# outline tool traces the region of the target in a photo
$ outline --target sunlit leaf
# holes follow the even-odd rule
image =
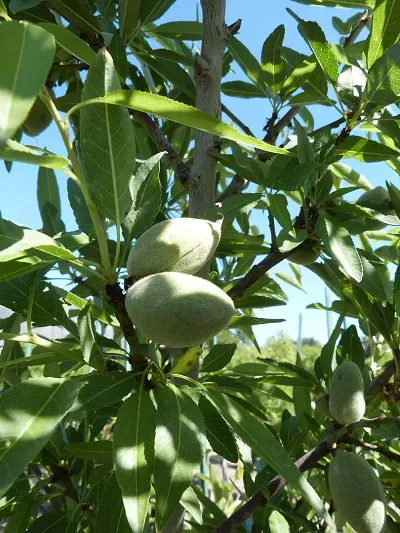
[[[40,378],[31,378],[20,383],[3,392],[0,397],[0,440],[2,444],[0,451],[0,495],[2,496],[14,482],[23,470],[36,456],[49,439],[56,426],[74,402],[78,392],[78,384],[68,379]]]
[[[143,385],[124,402],[118,414],[114,430],[113,444],[114,466],[115,474],[121,489],[127,518],[133,533],[142,533],[145,529],[151,486],[151,477],[153,468],[154,452],[154,443],[156,424],[156,411],[148,391],[144,390]]]
[[[46,79],[55,54],[55,42],[53,36],[41,28],[31,24],[14,21],[8,21],[0,23],[0,49],[8,52],[3,54],[0,66],[0,78],[1,82],[0,101],[0,146],[15,133],[19,126],[23,123],[39,92]],[[35,63],[35,69],[30,67]]]

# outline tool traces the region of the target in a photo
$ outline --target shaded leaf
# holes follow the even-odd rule
[[[110,441],[100,440],[102,441],[75,442],[68,444],[64,449],[72,455],[83,459],[90,460],[99,461],[112,458],[113,443]]]
[[[66,19],[81,28],[85,30],[91,35],[99,33],[99,26],[96,17],[94,17],[84,3],[79,0],[48,0],[52,7]]]
[[[225,82],[221,84],[221,90],[225,95],[233,97],[246,98],[268,98],[264,91],[260,90],[257,86],[252,83],[247,82],[238,80],[236,81],[231,81]]]
[[[142,0],[118,0],[119,25],[122,37],[125,37],[133,32],[136,28],[139,22],[139,17],[141,8]]]
[[[89,65],[93,62],[96,56],[95,52],[88,46],[86,42],[81,39],[76,35],[67,29],[56,24],[48,23],[43,23],[39,25],[48,32],[53,35],[58,45],[72,55]]]
[[[204,359],[201,369],[202,372],[213,372],[221,369],[225,367],[229,363],[233,356],[237,347],[237,344],[217,344],[212,347],[210,351]]]
[[[214,452],[229,461],[235,463],[238,461],[238,447],[232,433],[224,420],[212,404],[207,400],[205,396],[201,396],[199,403],[199,407],[201,411],[205,425],[206,431],[206,436]]]
[[[74,410],[90,411],[99,409],[105,406],[114,404],[122,399],[134,389],[134,379],[131,373],[117,372],[109,372],[104,375],[97,375],[90,378],[88,383],[80,391],[76,402],[74,406]]]
[[[367,85],[366,90],[368,100],[374,102],[386,105],[391,103],[397,100],[400,93],[400,44],[395,44],[386,50],[383,54],[374,64],[368,73]]]
[[[155,33],[169,38],[175,39],[188,40],[193,41],[202,39],[203,31],[203,25],[201,22],[193,21],[176,21],[172,22],[168,22],[157,26],[154,30]]]
[[[203,524],[202,513],[202,509],[198,498],[195,492],[190,485],[185,491],[182,496],[180,503],[189,514],[195,519],[198,524]]]
[[[132,531],[127,520],[122,499],[122,494],[115,475],[113,473],[108,480],[103,490],[97,509],[95,525],[94,529],[95,533],[132,533]]]
[[[373,140],[351,135],[347,137],[344,141],[337,146],[337,152],[344,157],[353,158],[366,162],[372,162],[385,161],[389,159],[400,157],[400,152]]]
[[[48,168],[52,168],[61,170],[69,164],[69,160],[64,157],[55,155],[49,155],[47,154],[43,155],[36,150],[34,150],[13,140],[9,139],[6,144],[0,147],[0,159],[7,161],[11,161],[32,164]],[[40,148],[39,150],[43,152]]]

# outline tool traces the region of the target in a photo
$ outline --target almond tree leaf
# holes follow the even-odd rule
[[[202,511],[199,500],[195,492],[190,485],[185,491],[182,496],[181,500],[181,504],[186,510],[194,519],[198,524],[203,524]]]
[[[327,41],[324,32],[316,22],[312,21],[305,21],[295,17],[299,22],[299,30],[302,35],[309,45],[317,60],[322,69],[333,84],[337,81],[339,74],[338,62],[335,55],[332,50],[330,45]]]
[[[202,39],[203,31],[203,25],[201,22],[193,21],[175,21],[162,24],[154,28],[153,32],[159,35],[173,39],[177,39],[194,41]]]
[[[206,389],[202,389],[202,392],[205,396],[214,406],[234,432],[238,435],[240,439],[253,449],[256,454],[262,458],[295,489],[302,494],[306,501],[320,514],[324,516],[331,523],[329,516],[326,516],[324,505],[315,491],[302,474],[284,448],[266,426],[247,410],[230,397],[215,390]]]
[[[154,444],[156,425],[156,411],[148,391],[144,391],[143,382],[139,389],[125,401],[119,411],[114,429],[113,444],[114,468],[115,474],[121,489],[126,515],[133,533],[143,533],[146,523],[151,486],[151,480],[154,458]]]
[[[9,8],[11,12],[15,14],[23,10],[30,9],[37,6],[38,5],[43,1],[41,0],[11,0],[9,3]]]
[[[366,54],[366,63],[369,70],[375,62],[388,48],[399,40],[399,22],[400,0],[376,0],[373,13],[371,30],[368,41],[368,48]]]
[[[2,445],[0,451],[0,496],[3,496],[29,463],[33,460],[47,442],[56,427],[73,403],[78,393],[79,384],[68,379],[42,378],[30,378],[7,389],[0,395],[0,441]]]
[[[293,157],[292,153],[240,132],[233,127],[195,108],[174,100],[158,95],[150,93],[138,91],[114,91],[101,98],[95,98],[87,100],[76,106],[70,112],[76,111],[80,108],[93,104],[111,104],[126,107],[140,111],[151,113],[165,119],[169,120],[229,139],[234,141],[252,146],[261,150]]]
[[[199,405],[204,421],[206,429],[206,436],[214,452],[229,461],[235,463],[238,461],[238,448],[235,439],[225,421],[213,405],[208,401],[206,397],[202,396],[199,401]]]
[[[82,108],[80,116],[81,132],[81,150],[89,188],[94,201],[102,214],[114,221],[119,226],[125,214],[129,209],[132,201],[129,190],[129,182],[134,170],[135,162],[135,144],[133,127],[127,109],[109,105],[103,100],[101,105],[87,105]],[[83,101],[105,95],[111,91],[120,89],[120,82],[111,57],[107,50],[101,49],[90,68],[86,78],[82,97]]]
[[[281,194],[277,194],[273,195],[268,193],[268,202],[269,206],[268,208],[272,216],[275,218],[282,228],[288,231],[292,231],[293,228],[290,213],[289,213],[287,200],[285,195]]]
[[[160,152],[141,164],[136,173],[132,178],[130,184],[130,191],[132,199],[132,205],[130,210],[124,219],[122,224],[125,241],[130,242],[132,238],[136,238],[151,226],[160,210],[162,202],[162,187],[159,179],[160,165],[160,160],[166,152]]]
[[[6,144],[0,147],[0,159],[7,161],[19,162],[37,165],[39,166],[61,170],[69,165],[69,160],[64,157],[56,155],[41,154],[36,150],[34,150],[14,140],[9,139]]]
[[[15,21],[5,21],[0,24],[0,49],[8,52],[3,54],[0,66],[0,78],[2,82],[2,89],[0,95],[0,146],[13,135],[26,118],[50,70],[56,49],[54,37],[40,27],[27,23]]]
[[[344,141],[337,146],[337,152],[344,157],[357,159],[366,162],[375,162],[384,161],[400,157],[400,151],[394,149],[378,142],[362,137],[350,135]]]
[[[162,529],[177,506],[184,492],[189,486],[196,471],[200,464],[202,456],[202,451],[205,435],[204,423],[199,409],[195,403],[177,387],[171,386],[156,389],[155,394],[157,405],[157,414],[155,448],[154,479],[154,486],[156,494],[156,523],[158,530]]]
[[[123,372],[116,371],[110,372],[104,375],[97,375],[90,378],[88,382],[79,392],[78,397],[74,406],[74,410],[93,411],[112,404],[116,403],[122,399],[134,389],[134,380],[132,374]]]
[[[255,98],[253,97],[262,98],[267,98],[267,95],[256,86],[252,83],[247,82],[239,80],[235,81],[232,81],[221,83],[221,90],[225,95],[234,97],[243,98]]]
[[[229,363],[233,356],[236,350],[237,346],[236,344],[217,344],[212,347],[210,351],[204,359],[201,368],[201,372],[214,372],[219,370],[225,367]]]
[[[97,508],[96,520],[94,529],[95,533],[132,533],[132,531],[127,520],[124,508],[121,491],[114,473],[108,480],[102,492],[99,504]]]
[[[51,6],[67,20],[75,24],[80,28],[85,29],[91,36],[100,32],[98,21],[85,6],[85,3],[80,0],[49,0]]]
[[[76,35],[66,28],[52,23],[41,23],[40,26],[48,32],[53,35],[58,45],[72,55],[89,65],[93,62],[96,57],[96,53],[90,48],[86,42],[81,39]]]
[[[69,178],[67,182],[67,190],[69,202],[79,229],[84,233],[90,236],[95,234],[95,229],[85,200],[81,190],[79,186],[73,179]]]
[[[142,0],[118,0],[119,16],[119,24],[121,35],[124,37],[132,33],[138,26],[141,8]]]
[[[290,533],[290,527],[287,521],[282,514],[275,510],[270,514],[268,521],[269,526],[271,533]]]
[[[232,37],[229,41],[228,48],[234,59],[249,79],[263,91],[268,94],[264,77],[264,73],[259,63],[247,47],[240,41],[236,37]]]
[[[350,235],[345,228],[335,225],[328,219],[320,215],[315,228],[317,233],[332,256],[339,264],[347,276],[360,283],[363,276],[363,268],[361,260]]]
[[[51,169],[40,167],[38,172],[37,191],[38,205],[43,224],[43,231],[48,235],[53,236],[61,232],[65,231],[65,226],[61,219],[61,206],[59,190],[56,176],[53,169]]]
[[[112,457],[113,443],[110,441],[101,440],[99,441],[94,441],[74,442],[69,444],[63,449],[68,452],[73,456],[88,460],[94,460],[99,461],[113,458]]]
[[[387,105],[397,100],[400,92],[400,44],[395,44],[384,51],[383,55],[375,62],[369,71],[366,90],[368,100],[374,102]]]
[[[262,49],[261,62],[261,66],[264,73],[264,78],[267,84],[275,96],[281,87],[286,77],[286,63],[281,55],[281,50],[285,33],[285,27],[281,24],[270,34],[264,42]]]

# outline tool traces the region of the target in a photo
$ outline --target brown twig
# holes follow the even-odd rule
[[[319,444],[300,458],[295,464],[301,472],[305,472],[314,468],[321,459],[333,451],[333,446],[337,443],[341,442],[351,433],[355,430],[367,427],[377,427],[381,425],[392,424],[400,425],[400,417],[386,418],[382,416],[369,420],[362,420],[355,424],[337,428],[335,426]],[[213,533],[231,533],[234,529],[238,527],[257,509],[264,506],[268,503],[269,498],[275,494],[288,483],[282,476],[277,475],[266,486],[266,490],[261,490],[257,492],[241,506],[229,517],[222,522],[218,527],[213,530]]]
[[[368,388],[365,394],[366,401],[372,400],[377,394],[381,393],[384,387],[395,373],[396,369],[396,363],[394,358],[386,367],[382,373],[374,380],[372,382]],[[398,351],[394,351],[394,356],[397,360],[398,363],[400,363],[400,351],[396,350]]]
[[[369,19],[369,14],[368,10],[365,10],[361,16],[359,20],[350,33],[345,39],[343,45],[345,47],[350,46],[348,45],[354,44],[355,40],[357,39],[361,32],[367,24]]]
[[[278,249],[276,233],[275,225],[275,221],[273,216],[270,210],[268,208],[268,219],[270,232],[271,238],[271,251],[275,251]]]
[[[343,442],[369,450],[374,451],[384,456],[392,461],[400,462],[400,454],[392,451],[381,445],[371,443],[362,441],[346,435],[343,439]]]
[[[241,128],[243,132],[250,136],[255,137],[254,133],[252,132],[250,128],[243,123],[232,111],[223,104],[221,104],[221,108],[222,112],[226,114],[233,122]]]
[[[145,357],[137,352],[137,347],[139,343],[135,329],[130,319],[125,307],[125,296],[119,284],[107,284],[105,287],[106,293],[109,298],[109,302],[114,308],[116,317],[120,324],[121,329],[130,349],[130,361],[135,371],[143,371],[147,366],[147,361]]]
[[[158,150],[167,152],[166,156],[169,164],[184,187],[187,189],[191,172],[190,168],[183,160],[171,145],[162,132],[156,120],[153,120],[147,113],[136,111],[130,111],[134,117],[146,130],[153,140],[156,145]]]

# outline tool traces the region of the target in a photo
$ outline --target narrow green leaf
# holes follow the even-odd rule
[[[90,378],[87,384],[80,391],[74,407],[74,411],[78,410],[87,411],[93,411],[112,404],[116,403],[122,399],[134,389],[134,379],[131,373],[129,373],[114,371],[116,372],[109,372],[104,375],[97,375]]]
[[[130,184],[130,191],[132,199],[132,205],[130,210],[124,219],[122,225],[124,232],[124,237],[127,243],[141,235],[147,229],[151,226],[160,210],[162,202],[162,189],[159,177],[161,159],[166,152],[160,152],[141,164],[136,173],[132,178]]]
[[[7,18],[8,16],[7,10],[4,4],[3,0],[0,0],[0,16]],[[37,0],[39,1],[41,1],[42,0]],[[37,1],[36,0],[32,0],[35,1]]]
[[[119,324],[115,317],[111,315],[106,311],[100,307],[94,304],[91,304],[91,312],[94,318],[102,322],[107,325],[115,327],[119,327]],[[54,287],[61,296],[65,302],[81,310],[87,305],[87,301],[82,298],[76,294],[67,291],[59,287]]]
[[[107,368],[101,351],[97,345],[94,333],[93,321],[91,311],[92,304],[89,301],[84,308],[80,312],[77,319],[78,330],[83,359],[85,360],[86,364],[100,371],[103,371]]]
[[[297,136],[297,152],[300,163],[312,163],[315,161],[315,157],[314,153],[313,146],[308,137],[307,133],[303,127],[297,119],[294,119],[296,136]]]
[[[238,448],[235,439],[225,421],[213,405],[209,402],[205,396],[201,396],[199,403],[199,407],[202,414],[206,429],[206,436],[214,452],[229,461],[235,463],[238,461]]]
[[[47,32],[41,28],[31,24],[14,21],[7,21],[0,24],[0,50],[7,50],[7,54],[3,55],[0,67],[1,90],[0,95],[0,146],[15,133],[18,128],[24,121],[48,75],[55,53],[55,42],[53,37]],[[36,68],[31,68],[34,63]]]
[[[86,6],[85,3],[80,0],[49,0],[49,2],[53,8],[67,20],[75,24],[80,28],[84,29],[91,35],[100,33],[100,29],[96,17],[94,17]]]
[[[268,98],[264,91],[261,91],[255,84],[238,80],[234,81],[225,82],[221,84],[221,90],[225,95],[234,97],[243,98]]]
[[[57,180],[54,171],[51,169],[40,167],[38,172],[37,191],[38,204],[43,223],[43,231],[49,235],[53,236],[65,230],[65,226],[61,219],[61,207],[59,191]]]
[[[0,397],[0,440],[2,444],[0,451],[0,495],[2,496],[14,482],[24,469],[36,456],[49,439],[55,428],[65,414],[72,405],[78,393],[78,384],[66,379],[42,378],[30,378],[4,391]]]
[[[121,491],[114,473],[108,480],[104,488],[98,505],[94,530],[95,533],[132,533],[132,531],[127,520],[124,508]]]
[[[153,32],[159,35],[173,39],[188,40],[192,41],[201,40],[203,35],[203,25],[201,22],[193,21],[176,21],[162,24],[156,27]]]
[[[116,69],[120,77],[124,80],[128,77],[129,73],[128,62],[126,52],[126,48],[125,43],[121,36],[119,31],[116,31],[110,43],[109,47],[109,51],[111,55]]]
[[[138,26],[142,0],[118,0],[119,16],[119,25],[122,37],[125,37],[133,33]]]
[[[267,94],[266,83],[264,80],[264,72],[257,60],[246,46],[235,37],[232,37],[229,41],[228,48],[234,59],[239,65],[248,78]]]
[[[337,146],[337,152],[344,157],[357,159],[366,162],[376,162],[389,160],[400,156],[400,151],[394,149],[378,142],[362,137],[350,135],[344,141]]]
[[[375,62],[389,47],[397,42],[399,38],[399,22],[400,0],[376,0],[372,20],[372,25],[370,35],[368,41],[368,48],[366,54],[366,63],[369,70]]]
[[[232,429],[239,437],[244,442],[253,449],[256,454],[262,458],[295,489],[301,493],[305,499],[316,511],[322,515],[326,515],[323,503],[315,491],[298,469],[291,458],[287,453],[285,449],[275,438],[265,425],[263,424],[249,412],[230,397],[213,390],[206,389],[202,391],[206,398],[210,401]]]
[[[287,200],[285,195],[281,194],[268,194],[268,207],[271,214],[277,221],[281,226],[284,230],[291,231],[293,228],[290,213],[289,213]]]
[[[340,354],[343,359],[347,358],[357,364],[362,372],[365,365],[365,355],[363,346],[358,334],[356,326],[351,325],[344,331],[341,337],[339,344],[341,348],[341,352]]]
[[[48,168],[52,168],[61,170],[69,164],[69,160],[61,156],[47,154],[43,155],[37,151],[33,150],[28,147],[23,145],[16,141],[9,139],[6,144],[0,147],[0,159],[7,161],[12,161],[32,164]]]
[[[374,102],[387,105],[398,100],[398,96],[400,92],[400,43],[392,46],[385,50],[383,54],[373,65],[369,71],[368,75],[366,91],[368,100]]]
[[[51,511],[41,516],[32,523],[27,530],[27,533],[58,533],[66,529],[68,525],[68,515],[63,511]]]
[[[324,32],[316,22],[310,21],[304,21],[300,19],[299,26],[299,31],[308,43],[320,66],[332,83],[337,81],[339,74],[338,63],[329,43],[327,41]]]
[[[258,204],[261,198],[261,194],[255,193],[242,193],[242,194],[231,196],[225,199],[222,204],[220,210],[222,214],[227,217],[231,216],[236,217],[240,213],[246,213]]]
[[[327,343],[322,347],[320,359],[320,364],[323,372],[326,377],[326,383],[329,384],[330,379],[332,371],[332,364],[335,352],[335,347],[341,331],[341,327],[344,320],[344,315],[340,315],[338,319],[334,329]]]
[[[299,3],[310,5],[323,6],[331,7],[352,8],[366,8],[368,7],[373,8],[374,6],[375,0],[293,0]]]
[[[119,226],[123,217],[131,205],[131,199],[129,191],[129,182],[134,170],[135,160],[135,145],[133,128],[127,109],[111,106],[103,100],[100,106],[87,106],[83,107],[80,114],[81,134],[81,149],[89,188],[97,206],[102,213],[113,220]],[[97,55],[89,70],[86,78],[82,97],[83,101],[105,95],[111,91],[120,88],[118,76],[109,53],[103,49]]]
[[[64,449],[72,455],[83,459],[90,460],[99,461],[112,458],[113,445],[112,441],[103,441],[74,442],[67,445]]]
[[[69,178],[67,182],[67,189],[69,202],[79,229],[84,233],[90,236],[95,234],[95,229],[88,209],[83,195],[81,190],[79,186],[73,179]]]
[[[190,485],[185,491],[182,496],[180,503],[186,510],[194,519],[199,525],[203,523],[202,513],[202,509],[198,498],[195,492]]]
[[[332,256],[339,264],[346,275],[354,279],[358,282],[362,281],[363,273],[363,269],[361,260],[350,235],[345,228],[338,225],[334,225],[331,221],[324,217],[320,216],[315,227],[317,233]]]
[[[231,126],[197,109],[182,103],[159,95],[137,91],[115,91],[102,98],[94,98],[80,104],[73,109],[75,112],[78,108],[92,104],[110,104],[122,106],[141,111],[148,112],[169,120],[223,137],[241,143],[249,145],[264,151],[290,156],[291,154],[285,150],[274,146],[244,134],[240,132]]]
[[[281,50],[285,33],[285,27],[281,24],[270,34],[264,42],[262,49],[261,62],[261,66],[264,73],[264,78],[267,84],[275,96],[280,89],[286,77],[286,63],[281,55]]]
[[[217,344],[212,347],[210,351],[204,359],[201,369],[201,372],[214,372],[219,370],[225,367],[229,363],[233,356],[237,347],[237,344]]]
[[[119,412],[114,429],[113,445],[114,469],[121,490],[127,518],[133,533],[143,533],[146,523],[151,486],[151,478],[153,469],[154,453],[154,444],[156,425],[156,411],[148,391],[144,391],[143,383],[138,391],[132,394],[123,404]]]
[[[9,3],[9,8],[11,12],[15,14],[23,10],[30,9],[37,6],[38,5],[43,1],[41,0],[11,0]]]
[[[32,318],[33,322],[36,327],[47,326],[62,326],[75,335],[77,333],[75,324],[67,315],[63,307],[63,304],[55,288],[49,283],[42,280],[37,281],[35,272],[13,280],[8,280],[0,283],[0,300],[4,306],[20,314],[25,317],[30,304],[32,287],[35,282],[36,289],[31,303],[32,309]]]
[[[154,486],[156,494],[156,519],[157,529],[161,530],[175,509],[183,494],[190,484],[195,473],[200,464],[205,433],[204,423],[199,409],[195,403],[177,387],[171,386],[156,389],[155,394],[157,405],[157,414],[155,448],[154,479]]]
[[[58,45],[72,55],[89,65],[93,62],[96,56],[95,52],[83,40],[66,28],[63,27],[56,24],[48,23],[41,23],[40,26],[48,32],[53,35]]]

